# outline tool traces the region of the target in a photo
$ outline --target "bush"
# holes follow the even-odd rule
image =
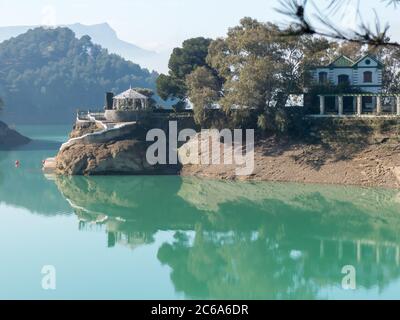
[[[305,135],[307,131],[307,123],[304,119],[305,114],[303,107],[284,107],[280,108],[270,108],[264,113],[258,116],[257,121],[257,131],[263,135],[282,135],[294,137],[301,137]]]

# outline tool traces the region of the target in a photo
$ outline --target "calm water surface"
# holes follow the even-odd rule
[[[67,299],[101,298],[122,299],[243,299],[317,299],[400,298],[400,193],[393,190],[273,183],[236,183],[174,177],[45,177],[41,171],[41,160],[54,155],[70,129],[66,126],[18,127],[18,130],[34,139],[32,143],[18,150],[0,152],[0,298]],[[54,265],[57,272],[57,290],[46,291],[41,288],[42,277],[41,270],[44,265]],[[342,290],[342,267],[350,264],[356,268],[356,290]],[[13,162],[18,159],[22,166],[16,169]]]

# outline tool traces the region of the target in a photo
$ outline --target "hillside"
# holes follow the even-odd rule
[[[0,43],[0,95],[5,103],[5,109],[2,116],[8,123],[68,123],[74,120],[76,109],[97,109],[103,106],[105,91],[121,92],[130,86],[154,89],[158,74],[147,70],[114,54],[109,54],[107,50],[93,43],[88,35],[78,39],[70,29],[66,28],[47,29],[43,28],[36,28],[14,38]]]
[[[0,122],[0,150],[5,149],[7,149],[23,145],[29,142],[31,140],[28,138],[23,136],[16,131],[12,129],[9,128],[6,124],[1,121]]]
[[[144,49],[134,44],[119,39],[116,32],[109,24],[105,23],[90,25],[86,25],[78,23],[62,26],[59,27],[65,27],[71,29],[76,35],[79,38],[85,35],[89,35],[94,43],[100,45],[104,48],[108,49],[109,52],[117,54],[125,58],[152,70],[159,70],[168,63],[165,58],[161,56],[156,52]],[[30,29],[38,28],[40,26],[8,26],[6,27],[0,27],[0,42],[4,41],[22,34],[26,32]]]

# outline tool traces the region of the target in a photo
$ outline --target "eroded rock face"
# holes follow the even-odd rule
[[[30,139],[20,134],[16,131],[11,129],[4,123],[0,121],[0,148],[9,148],[21,145],[26,144],[31,141],[30,140]]]
[[[99,127],[96,123],[88,122],[83,122],[79,123],[76,123],[73,128],[69,136],[71,138],[75,138],[83,136],[85,134],[96,132],[103,130],[105,128]]]
[[[75,144],[65,148],[56,156],[56,174],[69,175],[101,175],[124,174],[171,174],[177,171],[177,166],[157,165],[150,165],[146,159],[146,151],[150,143],[148,142],[129,139],[130,140],[113,141],[102,144]]]

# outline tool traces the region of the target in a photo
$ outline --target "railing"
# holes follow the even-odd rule
[[[176,112],[172,110],[163,110],[162,112],[158,111],[149,112],[148,115],[151,118],[192,118],[193,116],[193,111],[189,110],[181,111]],[[105,112],[101,110],[89,110],[85,111],[77,111],[77,119],[80,121],[106,121],[105,114]]]
[[[97,120],[104,121],[105,119],[104,115],[104,111],[98,111],[100,110],[93,111],[89,110],[87,111],[77,111],[77,119],[83,121],[93,121]]]
[[[80,111],[78,111],[77,114],[77,119],[83,121],[89,121],[89,117],[88,112]]]
[[[104,112],[93,112],[89,111],[89,116],[95,119],[96,120],[104,121],[105,120],[105,116]]]

